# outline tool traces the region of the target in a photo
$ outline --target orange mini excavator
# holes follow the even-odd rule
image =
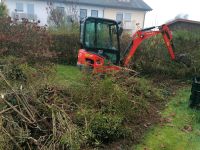
[[[164,40],[169,53],[172,60],[176,58],[173,50],[174,48],[172,40],[172,35],[167,25],[164,25],[156,27],[152,27],[140,30],[137,31],[133,36],[131,42],[128,46],[123,56],[120,58],[120,43],[119,38],[122,33],[123,29],[121,28],[119,23],[113,20],[106,19],[100,18],[89,17],[81,21],[80,28],[81,28],[80,37],[81,48],[78,54],[78,60],[77,65],[81,68],[85,67],[90,68],[93,72],[98,73],[104,73],[112,71],[117,71],[124,67],[128,67],[131,59],[134,55],[138,47],[144,40],[157,35],[162,34]],[[157,28],[159,30],[152,30]]]

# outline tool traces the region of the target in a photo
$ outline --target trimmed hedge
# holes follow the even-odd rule
[[[171,60],[167,49],[164,43],[163,39],[160,35],[149,39],[144,41],[139,47],[134,57],[132,58],[131,67],[132,68],[142,73],[142,74],[163,76],[172,78],[181,79],[185,79],[185,78],[189,79],[195,76],[200,74],[200,31],[195,33],[193,32],[188,31],[184,31],[180,30],[182,31],[174,31],[173,34],[173,39],[175,47],[175,50],[176,60],[174,61]],[[131,36],[128,40],[128,35],[122,38],[122,39],[122,50],[126,48],[123,45],[126,46],[125,42],[131,40]]]
[[[51,48],[49,49],[55,53],[54,61],[56,61],[58,63],[73,65],[75,65],[77,61],[77,53],[80,46],[79,45],[79,34],[77,33],[52,33],[52,37],[53,43]]]
[[[49,50],[49,48],[51,45],[51,38],[45,27],[41,27],[36,23],[32,23],[25,19],[21,22],[16,21],[12,21],[11,18],[6,17],[4,18],[0,18],[0,55],[3,56],[8,56],[8,55],[26,59],[27,61],[32,62],[47,60],[52,57],[52,55]]]
[[[46,27],[41,27],[36,23],[32,23],[25,19],[19,22],[8,17],[3,17],[5,18],[0,18],[0,52],[1,56],[12,56],[24,59],[30,63],[42,62],[47,61],[53,61],[59,63],[63,63],[72,65],[76,64],[77,58],[77,52],[79,48],[79,33],[73,30],[71,31],[56,32],[52,33],[51,31],[46,29]]]

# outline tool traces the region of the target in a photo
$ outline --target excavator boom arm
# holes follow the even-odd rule
[[[156,31],[153,31],[151,30],[157,27],[153,27],[137,31],[133,36],[133,40],[132,40],[130,45],[129,46],[128,50],[127,55],[125,53],[125,58],[123,60],[123,66],[128,66],[128,65],[130,62],[140,44],[145,40],[151,37],[155,36],[159,34],[162,34],[163,38],[169,53],[172,60],[174,60],[175,59],[174,48],[172,40],[172,35],[170,30],[167,25],[163,25],[157,28],[160,30]]]

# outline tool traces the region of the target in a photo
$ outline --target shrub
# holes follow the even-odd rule
[[[164,98],[161,91],[153,87],[151,82],[147,82],[145,79],[135,78],[129,78],[122,76],[121,77],[117,75],[117,77],[101,80],[97,78],[95,79],[87,77],[85,81],[83,81],[85,87],[73,87],[72,94],[75,104],[81,104],[81,109],[78,110],[76,114],[75,119],[76,124],[82,128],[86,129],[86,136],[90,144],[95,144],[94,140],[99,142],[96,143],[104,143],[117,140],[114,138],[116,137],[119,139],[124,137],[128,138],[132,137],[130,133],[133,135],[139,133],[135,130],[130,130],[127,124],[135,126],[147,123],[150,114],[154,119],[158,118],[157,110],[152,105],[163,102]],[[133,137],[135,141],[138,140],[137,137]],[[115,127],[117,128],[110,129],[110,127]],[[140,132],[142,130],[137,130]]]
[[[28,22],[25,18],[22,22],[12,21],[11,18],[0,18],[0,43],[1,41],[0,50],[0,54],[3,55],[10,55],[21,58],[25,58],[27,61],[31,62],[35,62],[38,60],[42,61],[48,59],[53,56],[52,55],[49,50],[49,48],[51,44],[51,38],[47,32],[45,27],[41,27],[36,23],[32,23]]]
[[[75,121],[80,127],[85,129],[84,132],[85,130],[84,134],[86,138],[86,142],[91,145],[95,145],[102,144],[102,143],[107,144],[112,142],[126,137],[128,138],[129,137],[131,132],[130,128],[124,126],[124,120],[123,115],[116,115],[109,113],[103,112],[101,109],[99,112],[95,112],[95,108],[94,110],[85,108],[81,108],[83,109],[77,111],[76,115],[76,119]]]
[[[128,132],[129,130],[125,127],[123,125],[123,117],[122,117],[115,115],[111,115],[98,113],[96,114],[95,114],[93,119],[90,124],[89,127],[91,131],[94,135],[94,139],[90,139],[92,140],[96,140],[100,142],[101,144],[101,142],[105,143],[109,143],[117,139],[123,138],[127,137],[129,133]]]
[[[123,53],[130,43],[132,39],[131,35],[125,32],[121,35],[120,40],[120,44],[121,52]]]
[[[25,83],[27,79],[27,76],[25,75],[20,67],[20,63],[21,65],[24,61],[21,59],[16,58],[12,56],[8,56],[10,57],[5,57],[0,59],[0,64],[2,65],[2,69],[1,70],[4,74],[7,79],[12,81],[23,82]]]
[[[11,82],[12,83],[18,85],[23,85],[23,84],[27,85],[38,86],[38,84],[42,84],[40,83],[49,80],[47,81],[54,79],[55,75],[55,69],[56,71],[54,64],[50,63],[46,63],[40,64],[41,63],[36,63],[33,65],[31,65],[25,62],[24,61],[23,59],[14,57],[12,56],[8,56],[10,57],[6,57],[0,58],[0,60],[1,72],[4,74],[5,78]],[[3,86],[5,84],[2,84],[2,88]],[[1,79],[0,81],[1,83]]]
[[[132,61],[134,65],[131,67],[145,74],[162,76],[179,79],[187,78],[191,78],[197,74],[199,74],[200,72],[199,64],[200,56],[199,50],[200,48],[199,42],[200,38],[199,33],[191,33],[188,31],[176,31],[174,32],[173,33],[173,39],[175,46],[176,61],[171,61],[167,50],[161,37],[162,36],[158,36],[145,41],[138,49],[135,56]]]
[[[60,28],[55,30],[49,29],[48,33],[45,27],[41,27],[36,23],[31,23],[24,19],[21,23],[15,20],[13,21],[9,18],[3,17],[5,18],[0,18],[0,43],[1,41],[0,50],[0,54],[3,56],[14,56],[20,58],[29,63],[33,63],[49,61],[51,60],[59,63],[72,64],[76,64],[77,58],[77,52],[79,48],[79,34],[77,29],[79,25],[74,25],[73,29],[69,30],[64,30]]]
[[[77,58],[79,46],[79,34],[76,32],[70,32],[68,33],[52,33],[52,36],[53,44],[51,48],[51,51],[55,52],[56,56],[56,62],[61,63],[67,64],[74,65],[77,63]]]

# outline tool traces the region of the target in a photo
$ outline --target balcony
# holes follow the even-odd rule
[[[35,21],[39,18],[36,17],[38,16],[34,14],[29,14],[21,12],[12,12],[11,17],[14,19],[20,20],[24,19],[28,19],[30,21]]]

